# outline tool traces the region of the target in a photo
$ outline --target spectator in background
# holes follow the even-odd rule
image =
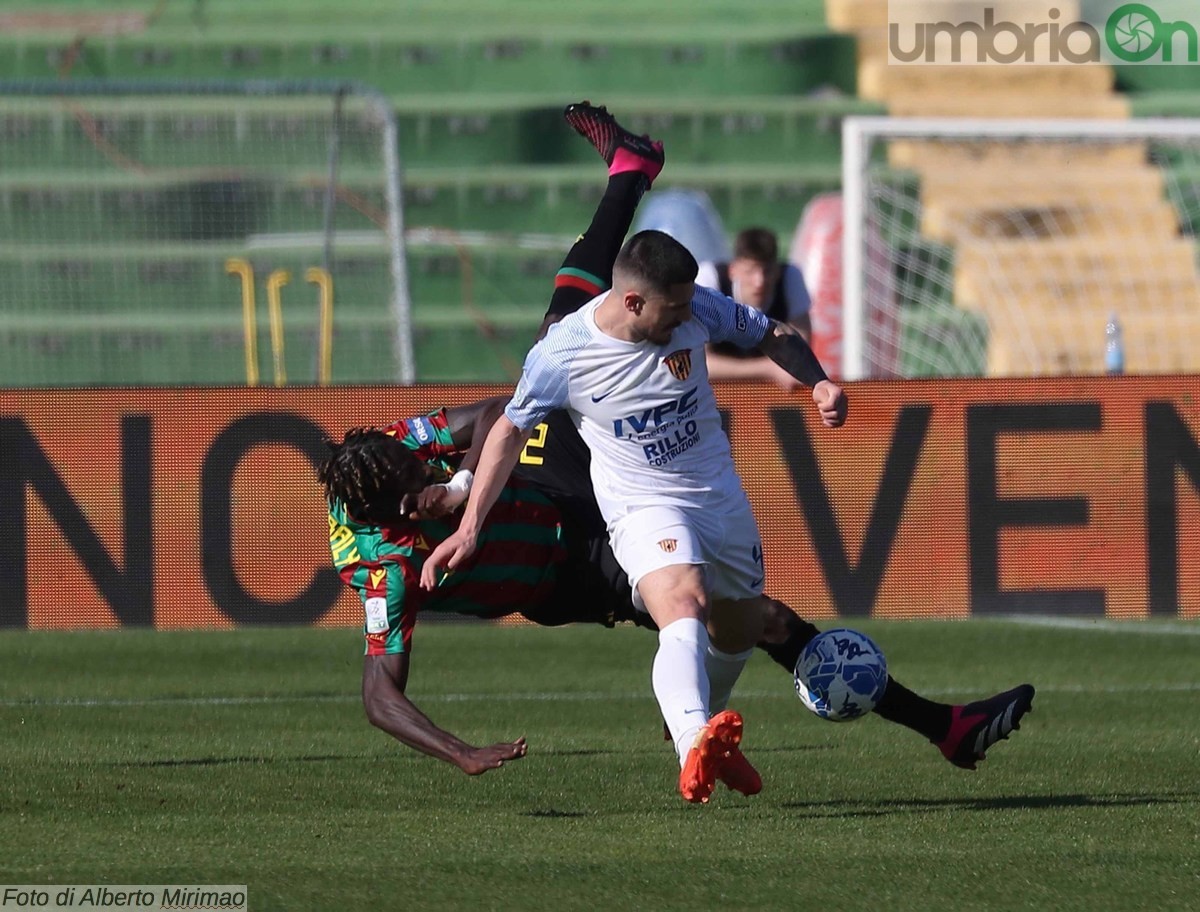
[[[809,316],[810,300],[801,271],[795,265],[779,260],[777,236],[767,228],[751,227],[739,232],[734,244],[733,258],[728,262],[701,262],[695,284],[716,289],[740,303],[764,313],[773,320],[794,326],[808,342],[811,331]],[[760,380],[773,382],[789,389],[800,386],[793,378],[758,349],[744,350],[725,342],[707,346],[708,372],[711,380]]]

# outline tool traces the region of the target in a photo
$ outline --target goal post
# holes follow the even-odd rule
[[[415,382],[412,313],[406,260],[398,126],[391,100],[371,87],[339,80],[0,81],[0,139],[5,159],[0,181],[0,334],[0,386]]]
[[[1115,315],[1129,373],[1200,372],[1200,273],[1197,268],[1195,228],[1200,222],[1200,119],[1067,120],[849,117],[843,123],[843,376],[847,379],[929,376],[1032,376],[1103,373],[1107,322]]]

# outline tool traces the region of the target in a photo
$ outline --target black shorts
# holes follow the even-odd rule
[[[554,501],[562,513],[564,540],[569,555],[559,569],[559,575],[554,594],[543,605],[521,612],[529,619],[546,627],[578,622],[600,623],[610,627],[618,622],[633,621],[649,626],[649,617],[634,610],[630,582],[614,556],[608,541],[606,526],[596,503],[589,473],[590,453],[567,414],[557,410],[535,431],[514,472],[521,479],[532,484]]]
[[[648,616],[635,610],[628,578],[614,556],[605,533],[589,534],[588,525],[569,512],[569,506],[563,505],[563,534],[568,556],[558,569],[558,577],[553,594],[539,606],[521,610],[525,617],[543,626],[555,626],[571,623],[598,623],[610,628],[620,622],[637,621],[645,625],[649,620]]]

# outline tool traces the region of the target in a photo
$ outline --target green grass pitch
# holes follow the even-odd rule
[[[748,720],[743,748],[764,775],[765,791],[751,800],[719,788],[709,807],[687,806],[675,792],[676,771],[648,686],[654,637],[640,630],[498,628],[426,624],[417,630],[410,694],[436,721],[475,743],[528,735],[529,756],[476,779],[405,748],[366,724],[358,699],[359,636],[348,630],[270,629],[204,633],[5,633],[0,641],[0,883],[248,884],[252,910],[459,909],[778,910],[1183,910],[1200,908],[1200,724],[1200,629],[1191,622],[1045,627],[1000,621],[883,623],[854,622],[882,644],[896,678],[939,699],[965,701],[1029,679],[1039,687],[1032,716],[976,773],[956,770],[919,736],[873,717],[847,724],[824,723],[803,710],[786,675],[763,655],[752,660],[733,700]]]

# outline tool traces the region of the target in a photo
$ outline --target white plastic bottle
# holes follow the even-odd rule
[[[1105,371],[1111,375],[1124,374],[1125,362],[1122,328],[1117,314],[1115,312],[1110,314],[1105,327]]]

